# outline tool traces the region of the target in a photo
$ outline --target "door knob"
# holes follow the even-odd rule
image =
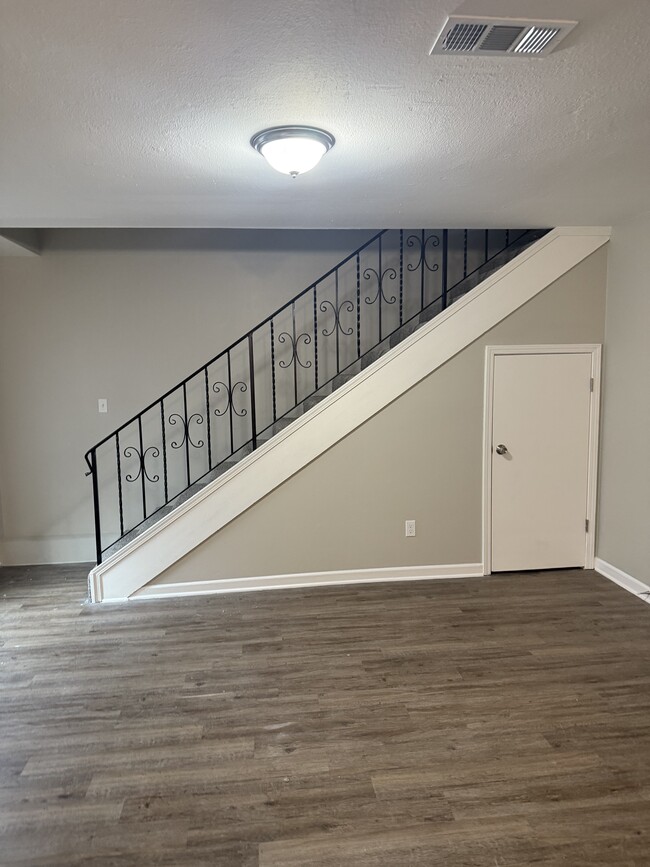
[[[496,453],[499,455],[504,455],[508,450],[505,444],[500,444],[496,446]]]

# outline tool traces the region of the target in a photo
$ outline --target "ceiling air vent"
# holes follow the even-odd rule
[[[444,39],[444,50],[455,52],[467,52],[473,50],[483,37],[487,28],[486,25],[474,24],[457,23],[449,30]]]
[[[576,21],[552,21],[521,19],[477,18],[462,16],[452,16],[447,21],[432,49],[430,54],[467,54],[489,56],[517,55],[522,56],[539,56],[549,54],[576,25]]]

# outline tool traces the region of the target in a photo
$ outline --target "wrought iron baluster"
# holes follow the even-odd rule
[[[357,326],[356,330],[357,338],[357,358],[360,358],[361,354],[361,333],[360,329],[361,327],[360,284],[360,256],[357,252],[356,259],[356,314]]]
[[[185,435],[184,439],[186,459],[187,487],[189,487],[191,480],[190,460],[189,451],[189,440],[188,431],[189,433],[187,394],[186,382],[182,384],[184,413],[183,420],[185,431]]]
[[[292,332],[284,331],[278,335],[278,343],[283,344],[288,343],[291,348],[291,354],[288,360],[281,359],[278,366],[283,369],[293,368],[294,398],[295,401],[294,406],[298,406],[298,390],[297,373],[298,367],[308,369],[312,367],[312,360],[302,361],[299,354],[299,346],[302,341],[306,346],[311,344],[312,338],[308,332],[297,333],[295,307],[295,302],[291,301],[292,323]]]
[[[90,472],[92,477],[93,497],[93,505],[95,525],[95,543],[97,562],[98,564],[102,562],[102,546],[101,531],[100,512],[99,495],[98,474],[96,449],[93,448],[90,453],[91,457],[90,462]]]
[[[163,468],[163,478],[164,490],[165,504],[169,502],[168,485],[167,451],[166,446],[166,436],[164,410],[164,400],[160,400],[160,407],[161,422],[162,444]]]
[[[317,284],[314,284],[313,289],[314,294],[313,301],[313,319],[314,341],[314,391],[318,390],[318,322],[317,290]]]
[[[233,413],[233,402],[232,398],[233,390],[231,364],[231,355],[230,350],[227,353],[227,362],[228,384],[227,388],[229,397],[230,398],[228,410],[229,414],[229,422],[230,448],[231,454],[234,453],[234,436]]]
[[[447,305],[448,277],[448,229],[443,229],[443,250],[442,273],[442,310],[446,309]]]
[[[365,296],[365,304],[372,305],[378,302],[379,308],[379,343],[382,339],[382,320],[381,316],[382,302],[392,306],[397,300],[397,296],[393,295],[389,299],[384,292],[384,282],[387,276],[391,280],[397,280],[397,272],[395,268],[389,267],[382,272],[369,267],[364,270],[363,275],[364,279],[369,280],[374,276],[377,282],[377,292],[373,299],[369,296]],[[378,262],[380,269],[383,262],[380,255]]]
[[[116,434],[116,448],[117,468],[118,490],[119,515],[120,527],[120,536],[124,536],[124,525],[123,502],[123,493],[122,486],[121,465],[120,442],[119,430]]]
[[[380,286],[380,290],[378,294],[378,314],[379,336],[379,343],[382,339],[382,299],[383,293]],[[378,240],[378,272],[380,276],[380,282],[383,278],[382,265],[382,240],[381,236]]]
[[[138,428],[140,449],[140,453],[142,464],[142,470],[140,474],[141,480],[142,503],[143,517],[145,520],[147,516],[146,501],[146,487],[145,483],[144,460],[145,451],[144,448],[142,426],[142,418],[141,414],[138,418]]]
[[[489,247],[488,236],[489,230],[487,229],[485,230],[484,249],[484,265],[488,261],[489,257]]]
[[[205,397],[206,405],[206,418],[207,432],[208,454],[208,469],[212,470],[212,453],[211,430],[210,401],[208,368],[204,367],[204,374]]]
[[[250,400],[251,404],[251,421],[252,445],[254,451],[257,447],[257,433],[256,410],[255,383],[255,373],[254,354],[252,332],[249,332],[248,337],[249,363]]]
[[[429,249],[436,249],[440,244],[440,239],[437,234],[432,233],[427,236],[425,230],[421,230],[420,235],[412,234],[408,236],[406,243],[408,247],[419,247],[419,256],[417,262],[407,264],[407,271],[414,272],[420,269],[420,311],[424,310],[427,305],[426,298],[426,275],[427,271],[433,273],[439,271],[439,266],[437,262],[430,262],[428,256]]]
[[[274,323],[272,318],[270,324],[271,355],[272,392],[272,399],[273,421],[274,423],[277,419],[276,388],[275,350]]]
[[[420,274],[420,310],[424,310],[425,290],[425,230],[422,228],[420,241],[421,249]]]
[[[399,319],[400,327],[403,323],[403,275],[404,253],[404,230],[400,228],[399,264]]]
[[[336,367],[337,375],[340,371],[340,325],[339,318],[340,314],[339,301],[339,272],[337,268],[335,272],[335,296],[336,322],[336,327],[335,329],[336,333],[335,337],[336,343]]]
[[[296,333],[295,310],[295,302],[292,302],[291,308],[292,312],[292,327],[293,342],[294,353],[296,350]],[[297,373],[297,365],[294,358],[293,370],[294,374],[294,393],[295,401],[294,406],[296,406],[298,402]]]

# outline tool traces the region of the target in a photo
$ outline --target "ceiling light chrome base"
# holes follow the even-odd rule
[[[279,171],[294,177],[313,168],[324,154],[335,145],[335,137],[324,129],[301,125],[291,125],[270,128],[260,131],[250,139],[251,146],[267,159],[270,165]]]
[[[271,141],[289,138],[309,138],[321,142],[329,150],[335,143],[335,139],[333,135],[325,130],[309,126],[294,125],[290,126],[281,126],[269,128],[261,131],[252,137],[250,143],[260,153],[263,145]]]

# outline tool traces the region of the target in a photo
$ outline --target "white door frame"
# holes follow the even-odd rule
[[[492,441],[494,369],[496,356],[503,355],[547,354],[591,354],[591,375],[593,382],[593,392],[590,406],[588,468],[586,517],[589,523],[586,534],[585,569],[594,569],[595,543],[595,530],[598,457],[598,445],[600,410],[601,344],[544,344],[539,345],[505,346],[486,346],[485,365],[484,427],[483,448],[483,567],[485,576],[492,573],[492,536],[491,513],[492,487]]]

